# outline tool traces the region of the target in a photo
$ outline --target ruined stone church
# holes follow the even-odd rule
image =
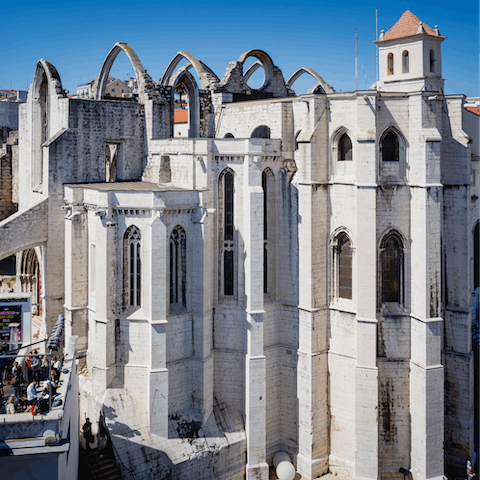
[[[366,91],[338,92],[310,67],[299,68],[288,80],[264,50],[249,50],[228,65],[223,79],[187,51],[178,52],[158,81],[151,78],[130,46],[117,42],[104,60],[88,98],[69,98],[54,65],[43,59],[38,62],[27,102],[20,106],[19,129],[18,211],[0,223],[1,257],[31,255],[36,269],[36,327],[41,337],[48,335],[59,313],[66,314],[66,336],[77,335],[83,369],[80,380],[80,412],[107,429],[126,479],[268,479],[274,453],[286,451],[302,479],[311,480],[332,470],[359,479],[403,479],[402,468],[415,480],[438,480],[453,471],[462,477],[466,458],[475,452],[475,369],[471,323],[478,314],[478,232],[479,206],[478,157],[471,154],[472,137],[464,130],[464,95],[445,95],[440,46],[446,37],[407,10],[395,25],[378,37],[379,81]],[[105,96],[105,87],[114,60],[123,51],[131,62],[137,79],[134,91],[122,97]],[[188,101],[188,138],[176,138],[174,120],[178,85]],[[314,86],[304,95],[295,94],[295,81],[303,74],[312,76]],[[258,67],[264,69],[265,79],[259,90],[249,88],[249,78]],[[242,67],[250,56],[258,60],[247,70]]]

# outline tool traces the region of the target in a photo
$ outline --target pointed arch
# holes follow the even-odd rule
[[[394,125],[389,125],[380,135],[378,145],[379,173],[381,177],[400,180],[405,180],[406,175],[407,142],[401,131]]]
[[[263,208],[263,228],[264,250],[263,278],[264,294],[268,294],[273,295],[275,287],[275,244],[274,240],[275,236],[275,222],[276,218],[275,207],[275,179],[273,171],[267,166],[262,172]]]
[[[257,68],[263,67],[263,64],[258,60],[250,66],[244,74],[243,76],[244,78],[245,83],[248,83],[248,81],[253,74],[254,73],[259,69]]]
[[[397,229],[390,229],[382,236],[379,246],[379,256],[378,260],[379,272],[378,290],[379,306],[388,303],[396,303],[404,307],[406,298],[405,289],[405,280],[406,276],[405,272],[406,239]]]
[[[333,93],[336,91],[329,85],[328,85],[320,75],[312,69],[307,67],[301,67],[291,75],[286,84],[287,88],[291,89],[296,80],[306,73],[313,77],[317,81],[317,85],[316,85],[309,90],[308,93],[314,93],[314,90],[318,89],[318,86],[318,85],[322,88],[323,92],[317,92],[320,93]]]
[[[220,81],[214,72],[202,62],[188,52],[180,50],[170,62],[160,80],[160,84],[163,86],[168,86],[178,64],[185,59],[191,64],[196,71],[201,84],[202,89],[206,90],[209,89],[214,89]]]
[[[169,263],[170,267],[170,305],[180,305],[186,308],[186,233],[182,226],[178,225],[172,230],[169,243],[170,253],[170,259]]]
[[[123,250],[124,254],[123,263],[124,293],[124,307],[141,307],[141,277],[142,273],[141,262],[141,243],[142,239],[140,230],[135,225],[131,225],[125,232],[123,238]]]
[[[171,79],[172,92],[171,101],[171,116],[172,120],[171,125],[171,136],[174,137],[174,112],[175,108],[174,101],[174,92],[177,85],[182,84],[185,86],[188,96],[188,119],[189,131],[188,138],[194,138],[198,136],[199,114],[199,106],[200,102],[198,85],[193,76],[187,69],[180,68]]]
[[[31,188],[38,192],[42,192],[43,177],[44,171],[44,145],[55,132],[50,132],[50,113],[52,110],[52,103],[56,97],[65,97],[66,95],[63,89],[60,77],[55,67],[44,59],[40,59],[37,63],[31,89],[29,101],[32,106],[32,117],[33,139],[31,163]]]
[[[220,273],[219,284],[220,296],[236,296],[237,287],[236,274],[237,269],[236,254],[236,239],[235,222],[236,218],[235,193],[235,174],[230,168],[226,168],[219,174],[218,189],[218,209],[220,256],[219,254],[220,266]]]
[[[140,101],[144,102],[146,90],[153,83],[151,78],[147,73],[140,60],[132,48],[123,42],[117,42],[110,51],[103,62],[98,76],[95,80],[93,87],[93,98],[100,101],[105,95],[105,88],[111,68],[118,54],[123,51],[127,56],[131,63],[134,70],[138,86],[138,93]]]

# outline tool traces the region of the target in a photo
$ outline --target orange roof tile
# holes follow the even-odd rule
[[[174,122],[175,124],[180,123],[187,123],[188,121],[188,110],[184,109],[175,109],[174,112]]]
[[[422,23],[424,28],[427,35],[435,36],[439,36],[436,31],[423,22],[410,11],[406,10],[404,13],[392,28],[389,29],[384,35],[383,41],[402,38],[417,35],[419,24]]]
[[[480,116],[480,107],[466,107],[467,110],[479,116]]]

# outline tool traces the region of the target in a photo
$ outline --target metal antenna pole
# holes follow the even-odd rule
[[[378,45],[376,45],[376,79],[377,83],[379,79],[379,52]],[[378,40],[378,10],[377,6],[375,10],[376,16],[376,40]]]
[[[358,47],[357,28],[355,31],[355,91],[359,90],[358,89],[358,70],[357,66],[358,58]]]

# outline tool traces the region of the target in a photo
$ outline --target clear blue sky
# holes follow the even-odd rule
[[[83,1],[57,2],[27,0],[23,2],[10,2],[4,12],[2,27],[2,52],[0,74],[0,88],[26,89],[32,81],[37,60],[44,57],[58,69],[64,87],[75,93],[77,86],[91,80],[97,76],[103,60],[116,41],[126,42],[132,47],[153,79],[158,80],[177,51],[186,50],[204,62],[222,79],[229,62],[235,60],[244,52],[252,48],[264,49],[282,71],[286,80],[300,66],[313,68],[337,91],[355,90],[355,30],[358,29],[358,87],[363,89],[375,82],[375,7],[378,6],[378,28],[386,31],[396,22],[407,8],[432,28],[438,24],[442,35],[448,37],[442,44],[443,75],[446,80],[446,93],[462,93],[468,96],[479,96],[479,0],[467,0],[453,4],[444,0],[421,2],[361,2],[348,0],[339,3],[304,0],[289,2],[266,0],[262,2],[246,0],[237,4],[226,2],[210,3],[185,1],[168,3]],[[120,54],[110,73],[122,79],[134,74],[125,56]],[[297,93],[304,93],[313,83],[304,75],[295,85]],[[255,77],[250,86],[255,87]]]

